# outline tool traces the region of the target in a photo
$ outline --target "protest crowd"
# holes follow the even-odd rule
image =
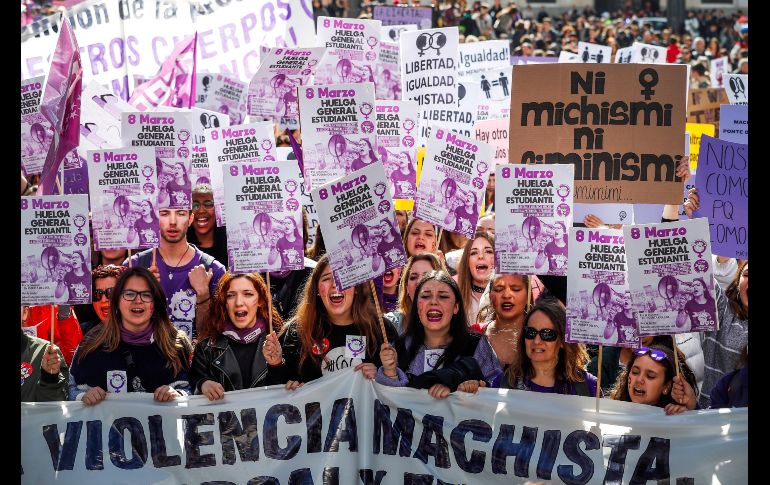
[[[505,389],[591,398],[657,408],[661,418],[703,410],[748,407],[748,257],[746,239],[730,246],[714,230],[713,191],[705,173],[708,154],[746,148],[748,138],[722,137],[728,119],[724,106],[748,107],[748,23],[746,11],[687,10],[683,25],[656,25],[648,19],[662,16],[656,2],[626,2],[614,12],[572,8],[562,11],[505,0],[381,4],[365,0],[353,9],[348,0],[313,0],[311,14],[317,38],[262,50],[257,72],[250,80],[196,67],[195,37],[180,39],[158,72],[135,76],[127,99],[83,75],[86,51],[66,46],[82,32],[58,27],[57,56],[45,78],[21,81],[38,88],[36,119],[22,117],[22,213],[21,402],[70,401],[105,407],[117,393],[149,393],[160,404],[199,394],[220,403],[233,391],[280,385],[289,396],[307,384],[350,369],[380,386],[423,390],[435,400]],[[562,123],[559,109],[527,106],[523,75],[548,85],[538,72],[549,72],[555,84],[576,63],[584,70],[571,95],[583,125],[600,118],[599,100],[593,113],[575,94],[583,79],[616,78],[635,68],[626,86],[653,72],[658,96],[670,96],[668,129],[681,148],[645,147],[645,131],[630,137],[620,149],[612,123],[595,122],[587,147],[557,133]],[[636,197],[617,204],[587,195],[579,181],[590,181],[589,171],[626,170],[628,152],[639,158],[666,150],[672,155],[636,182]],[[38,22],[54,8],[22,0],[22,26]],[[456,98],[448,103],[425,90],[438,75]],[[603,128],[608,163],[566,152],[602,148]],[[672,254],[649,240],[669,230],[690,240],[667,239]],[[67,188],[68,169],[88,175],[84,186]],[[67,221],[75,242],[60,238],[52,218]],[[422,12],[402,21],[381,9]],[[393,52],[395,61],[384,68],[374,60],[378,40],[380,61]],[[237,91],[237,102],[214,100],[216,93]],[[650,107],[644,121],[621,129],[650,129]],[[693,115],[701,93],[713,103]],[[567,146],[550,147],[547,139],[567,138]],[[504,51],[502,65],[483,52]],[[502,143],[481,135],[504,130]],[[607,183],[631,184],[624,174]],[[541,160],[562,155],[558,166]],[[528,149],[534,162],[521,166]],[[67,54],[77,61],[61,69]],[[436,61],[426,73],[416,66]]]

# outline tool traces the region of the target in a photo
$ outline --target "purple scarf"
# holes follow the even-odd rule
[[[258,317],[254,326],[250,328],[239,329],[228,320],[225,322],[224,327],[223,335],[239,343],[247,344],[256,341],[258,337],[264,333],[267,326],[265,320]]]
[[[153,333],[154,326],[152,321],[144,330],[136,333],[128,331],[122,323],[120,327],[121,340],[128,344],[135,345],[144,346],[152,344],[154,340]]]

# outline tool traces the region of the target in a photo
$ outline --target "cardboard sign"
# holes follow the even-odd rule
[[[685,66],[621,65],[555,65],[517,66],[514,71],[511,95],[510,163],[541,164],[559,163],[575,165],[575,201],[597,203],[678,203],[681,193],[681,180],[676,177],[676,167],[684,160],[682,140],[685,126],[684,112],[687,77]]]
[[[719,107],[723,104],[728,104],[728,100],[726,92],[724,88],[703,88],[701,89],[690,89],[688,95],[687,121],[693,123],[708,123],[713,124],[718,130],[719,122]]]
[[[222,171],[227,218],[228,269],[233,273],[299,270],[304,267],[304,256],[301,207],[299,199],[301,178],[297,164],[282,162],[265,161],[261,162],[239,162],[223,164],[219,167]]]
[[[418,104],[412,101],[393,101],[377,100],[376,104],[377,146],[378,158],[383,164],[389,184],[391,196],[395,199],[402,199],[413,200],[415,196],[417,171],[416,162],[416,141],[415,137],[418,124]]]
[[[568,255],[568,230],[572,225],[572,214],[574,167],[567,165],[555,165],[539,167],[505,164],[496,167],[495,213],[501,216],[495,218],[495,273],[512,274],[542,274],[566,276]]]
[[[87,152],[94,247],[97,251],[107,249],[131,249],[157,247],[160,241],[157,208],[158,188],[154,148],[149,147],[125,147]]]
[[[488,178],[491,161],[494,150],[491,145],[458,135],[454,134],[443,128],[435,128],[429,139],[421,178],[416,195],[414,213],[417,218],[470,238],[474,235]]]
[[[629,285],[641,336],[658,335],[668,335],[680,333],[714,331],[718,329],[712,263],[712,254],[709,236],[708,222],[704,217],[693,220],[633,226],[627,226],[623,228],[628,264]]]
[[[693,217],[707,217],[709,222],[710,237],[714,253],[721,256],[748,259],[748,145],[735,143],[704,136],[699,159],[699,167],[696,177],[695,184],[698,189],[699,209],[693,213]]]
[[[343,290],[370,280],[395,267],[404,265],[407,258],[398,227],[393,204],[388,191],[388,184],[382,164],[377,162],[329,183],[313,189],[312,194],[318,210],[320,223],[337,290]]]
[[[637,348],[640,343],[638,323],[634,315],[630,290],[628,285],[626,257],[622,230],[616,230],[604,228],[589,229],[585,228],[570,228],[569,241],[569,249],[570,255],[567,282],[567,307],[566,342],[600,345],[607,345]]]
[[[70,304],[91,304],[91,287],[92,289],[90,238],[88,214],[88,196],[84,194],[62,196],[35,196],[21,197],[21,303],[25,305]]]

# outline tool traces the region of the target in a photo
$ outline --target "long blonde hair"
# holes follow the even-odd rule
[[[494,251],[494,236],[485,231],[477,231],[472,239],[468,240],[464,247],[462,255],[457,265],[457,281],[464,302],[469,305],[473,298],[472,283],[472,278],[469,261],[471,248],[475,240],[479,238],[487,239]],[[476,322],[468,322],[472,324]]]

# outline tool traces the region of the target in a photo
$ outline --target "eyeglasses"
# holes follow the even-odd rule
[[[538,330],[533,327],[526,326],[523,333],[525,339],[529,340],[533,340],[539,333],[541,340],[547,342],[552,342],[557,340],[558,336],[556,330],[547,328],[545,329]]]
[[[132,290],[124,290],[121,295],[124,300],[134,302],[137,296],[139,296],[142,302],[148,303],[153,301],[153,294],[149,291],[145,291],[139,292]]]
[[[215,205],[213,200],[205,200],[203,203],[203,207],[207,209],[213,209]],[[192,205],[192,210],[195,211],[199,210],[201,206],[201,204],[197,202],[193,202]]]
[[[103,290],[99,289],[95,289],[93,293],[93,301],[97,302],[100,301],[102,296],[104,296],[108,299],[110,299],[112,294],[114,290],[114,286]]]
[[[648,347],[642,347],[634,350],[633,349],[633,353],[637,356],[643,356],[647,354],[655,361],[658,362],[668,358],[665,352],[657,349],[651,349]]]

